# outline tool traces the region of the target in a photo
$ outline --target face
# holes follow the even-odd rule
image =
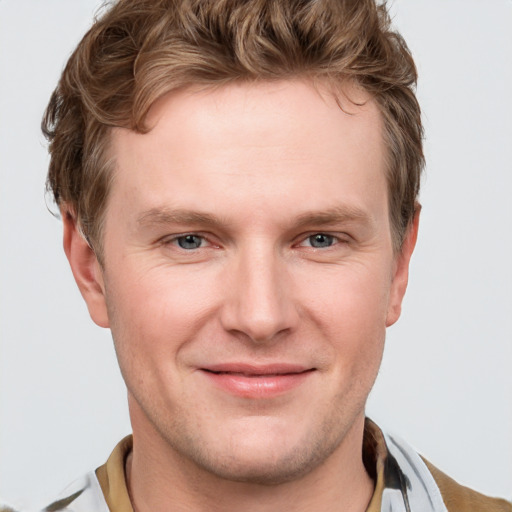
[[[186,90],[170,94],[154,105],[147,120],[152,128],[146,135],[120,129],[113,131],[112,148],[116,169],[104,225],[104,268],[72,246],[80,240],[68,230],[68,255],[94,321],[112,330],[121,369],[127,385],[135,439],[151,438],[175,458],[227,479],[276,483],[296,478],[336,457],[363,430],[364,406],[380,365],[386,326],[397,320],[407,279],[407,264],[413,246],[406,240],[402,254],[393,254],[389,217],[381,119],[376,104],[353,86],[348,92],[362,107],[346,102],[342,111],[331,94],[299,80],[274,83],[238,84],[216,89]]]

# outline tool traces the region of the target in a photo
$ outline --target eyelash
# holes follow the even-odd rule
[[[297,247],[307,247],[316,250],[329,249],[339,244],[346,244],[350,241],[347,240],[347,235],[344,237],[339,234],[333,234],[328,232],[319,231],[306,234],[304,234],[299,237],[298,243],[292,244]],[[194,232],[189,233],[184,233],[161,239],[160,243],[165,246],[172,245],[176,246],[177,248],[186,252],[191,252],[203,248],[215,246],[205,234]],[[193,247],[187,248],[180,245],[180,240],[186,239],[188,237],[194,237],[200,239],[201,244],[197,247]],[[312,243],[312,239],[315,237],[324,237],[330,240],[330,245],[315,247]]]
[[[326,232],[316,232],[305,236],[307,237],[302,237],[301,241],[298,246],[303,246],[309,247],[313,249],[328,249],[340,243],[346,242],[339,236]],[[330,245],[315,247],[313,244],[313,239],[317,238],[316,242],[322,243],[321,240],[317,240],[321,237],[330,241]],[[309,245],[303,245],[307,242],[309,242]]]
[[[191,233],[186,233],[174,235],[173,236],[164,238],[160,241],[161,245],[167,246],[170,245],[176,245],[180,249],[184,251],[191,251],[196,249],[203,248],[204,242],[208,243],[208,239],[205,235],[200,233],[190,232]],[[180,246],[179,241],[187,238],[188,237],[193,237],[197,238],[201,240],[201,245],[196,248],[190,248],[188,249]],[[209,245],[212,245],[211,241]]]

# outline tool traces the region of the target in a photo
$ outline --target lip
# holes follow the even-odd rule
[[[281,395],[292,390],[300,385],[314,372],[316,368],[309,368],[298,365],[282,363],[263,365],[256,365],[241,363],[210,365],[204,368],[200,368],[201,373],[205,376],[217,387],[231,394],[246,398],[269,398]]]

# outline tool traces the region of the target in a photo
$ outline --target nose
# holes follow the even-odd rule
[[[270,249],[258,248],[239,254],[234,265],[227,270],[228,274],[224,283],[224,298],[221,315],[221,322],[224,329],[232,333],[242,335],[253,343],[260,344],[270,344],[281,338],[283,334],[292,332],[298,323],[299,315],[293,299],[292,288],[292,280],[285,263],[280,256]]]

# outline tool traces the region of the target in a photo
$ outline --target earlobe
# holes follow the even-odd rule
[[[392,325],[400,318],[402,301],[407,288],[409,271],[410,260],[415,247],[419,226],[419,219],[421,207],[418,204],[413,220],[408,229],[400,251],[396,256],[396,260],[392,284],[391,286],[386,323],[386,328]]]
[[[98,261],[95,253],[78,228],[75,217],[69,210],[63,209],[61,211],[63,222],[63,242],[64,250],[70,264],[73,275],[81,293],[87,305],[91,317],[94,322],[101,327],[109,327],[102,270]]]

